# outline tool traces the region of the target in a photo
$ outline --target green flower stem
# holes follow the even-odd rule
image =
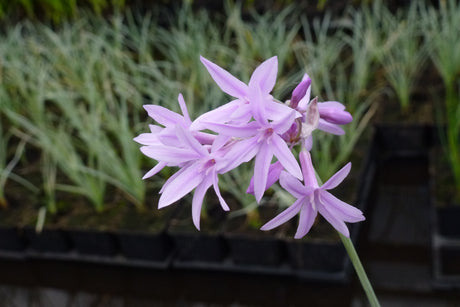
[[[344,236],[340,233],[338,233],[343,243],[353,265],[368,299],[371,307],[376,307],[380,305],[370,282],[363,267],[358,255],[350,238]]]

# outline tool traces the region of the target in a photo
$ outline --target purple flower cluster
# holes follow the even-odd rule
[[[142,145],[141,150],[143,154],[158,161],[157,165],[146,174],[144,178],[152,177],[165,167],[179,167],[178,171],[167,180],[160,191],[159,208],[165,207],[177,201],[193,190],[192,216],[195,227],[200,229],[200,216],[203,199],[206,192],[212,186],[224,210],[230,210],[219,190],[218,175],[225,173],[254,158],[254,175],[246,192],[253,194],[259,203],[266,190],[278,180],[280,185],[297,199],[293,204],[269,222],[262,226],[261,230],[270,230],[284,223],[300,212],[299,224],[295,238],[300,238],[306,235],[319,212],[334,227],[345,236],[350,236],[345,222],[357,222],[365,219],[361,211],[339,200],[327,191],[336,187],[348,174],[351,168],[350,162],[334,175],[323,185],[319,187],[309,152],[312,146],[312,132],[316,129],[339,135],[345,131],[339,126],[351,122],[352,117],[341,103],[333,101],[319,103],[316,98],[310,100],[311,80],[307,74],[294,90],[290,100],[280,103],[270,94],[275,85],[278,68],[277,56],[270,58],[256,68],[247,85],[228,72],[205,58],[201,57],[201,61],[221,90],[236,99],[200,116],[192,122],[182,95],[178,97],[182,115],[157,105],[145,105],[146,112],[160,125],[150,125],[150,133],[144,133],[133,139]],[[293,148],[297,145],[301,146],[299,157],[300,165],[293,152]],[[275,156],[277,162],[271,163]]]

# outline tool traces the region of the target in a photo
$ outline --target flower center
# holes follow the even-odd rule
[[[214,158],[207,160],[202,166],[200,172],[202,172],[204,171],[206,175],[211,171],[213,167],[216,163],[216,160]]]

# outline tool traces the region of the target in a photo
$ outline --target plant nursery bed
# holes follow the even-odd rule
[[[449,290],[450,289],[460,289],[460,203],[459,191],[455,191],[455,187],[452,176],[448,170],[449,165],[444,157],[441,146],[435,146],[430,153],[430,161],[432,197],[433,208],[432,221],[434,229],[432,236],[433,278],[433,283],[436,288]]]
[[[362,235],[367,236],[366,243],[373,247],[368,249],[382,260],[393,260],[402,259],[408,255],[423,251],[429,250],[431,227],[431,205],[429,201],[430,193],[429,189],[428,154],[433,132],[430,126],[416,125],[377,125],[375,129],[375,136],[374,141],[376,170],[374,183],[369,201],[368,215],[369,221],[366,225]],[[382,253],[385,249],[392,252],[386,252]]]
[[[432,265],[431,238],[433,229],[432,224],[432,209],[430,185],[429,160],[429,151],[433,144],[434,129],[427,125],[376,125],[375,130],[374,146],[375,150],[374,158],[376,167],[374,180],[368,202],[367,223],[364,223],[360,238],[360,255],[364,260],[364,264],[369,270],[369,277],[377,291],[404,291],[410,293],[432,293]]]
[[[230,225],[225,220],[227,213],[222,210],[217,202],[211,201],[201,221],[201,231],[197,231],[192,223],[190,204],[180,204],[163,209],[136,214],[127,212],[117,207],[95,217],[84,210],[73,212],[72,223],[69,216],[46,225],[40,234],[29,226],[0,227],[0,255],[21,258],[59,260],[73,262],[84,262],[130,266],[142,266],[163,269],[183,270],[187,269],[216,271],[292,277],[308,281],[321,281],[339,283],[349,283],[350,264],[347,255],[337,235],[331,240],[330,234],[336,234],[332,228],[326,231],[326,240],[319,238],[310,238],[299,240],[292,239],[293,233],[266,233],[259,230],[247,233],[234,227],[223,229],[223,225]],[[375,167],[372,159],[367,158],[361,163],[360,175],[355,177],[352,184],[345,183],[348,194],[353,195],[352,204],[364,211]],[[163,223],[150,229],[141,229],[143,224],[149,225],[148,217],[156,214],[155,219],[165,218]],[[355,244],[361,225],[349,225],[352,238]],[[121,217],[131,215],[131,223],[123,222]],[[264,221],[273,217],[277,213],[271,212]],[[321,228],[322,222],[319,218],[316,227]],[[362,154],[368,156],[375,150],[371,148],[369,152]],[[297,224],[294,220],[290,227],[295,228]],[[23,225],[32,225],[29,221]],[[90,222],[85,227],[84,221]]]

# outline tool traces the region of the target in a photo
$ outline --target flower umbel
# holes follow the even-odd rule
[[[162,126],[150,125],[150,132],[139,135],[135,140],[143,145],[141,150],[145,155],[158,161],[157,165],[146,174],[144,178],[152,176],[166,166],[179,168],[179,170],[167,180],[160,192],[159,208],[171,205],[193,190],[192,215],[194,225],[200,230],[200,217],[203,199],[206,192],[212,186],[224,211],[230,209],[221,195],[218,184],[218,175],[226,173],[255,158],[254,174],[246,193],[255,194],[257,202],[260,202],[266,190],[278,181],[280,185],[297,199],[293,204],[263,226],[261,230],[270,230],[286,222],[299,213],[299,222],[295,238],[302,238],[307,234],[319,212],[338,232],[372,306],[379,306],[377,299],[363,269],[349,236],[349,231],[345,223],[359,222],[365,219],[361,211],[336,198],[328,191],[339,185],[350,172],[351,163],[347,164],[325,183],[319,187],[309,151],[312,146],[312,135],[316,129],[339,135],[345,132],[340,126],[348,123],[353,119],[341,103],[333,101],[319,103],[317,98],[310,100],[311,86],[312,81],[307,74],[294,90],[290,100],[284,104],[273,98],[271,92],[275,85],[278,68],[277,56],[267,60],[254,70],[248,84],[237,79],[227,71],[201,56],[201,61],[217,84],[223,91],[236,99],[202,115],[192,122],[188,113],[183,97],[179,94],[179,102],[183,115],[178,114],[159,106],[150,105],[145,107],[151,117]],[[293,148],[300,145],[299,166]]]
[[[141,150],[145,155],[158,161],[157,165],[146,174],[144,178],[152,176],[166,166],[180,169],[166,181],[160,192],[159,209],[168,206],[194,190],[192,205],[192,216],[196,229],[200,228],[200,214],[205,193],[212,186],[224,210],[230,210],[219,189],[218,175],[226,173],[245,163],[254,159],[254,174],[246,193],[254,194],[257,203],[261,201],[266,190],[278,181],[280,186],[297,198],[294,204],[263,226],[261,230],[268,230],[278,226],[300,213],[299,225],[295,238],[301,238],[309,231],[318,212],[343,235],[350,236],[345,222],[356,222],[364,220],[361,211],[335,198],[328,190],[334,188],[346,177],[351,167],[350,162],[320,187],[317,182],[309,151],[312,145],[312,136],[317,128],[335,134],[343,134],[343,129],[339,126],[350,122],[352,118],[343,105],[336,101],[318,102],[318,98],[310,99],[312,81],[307,74],[293,91],[291,99],[282,104],[271,95],[276,81],[278,66],[277,56],[270,58],[256,68],[247,84],[239,80],[227,71],[201,56],[201,61],[217,84],[223,91],[236,99],[204,114],[192,122],[182,95],[178,97],[182,115],[173,112],[161,106],[149,105],[144,106],[148,113],[159,125],[150,125],[150,133],[143,133],[134,139],[142,145]],[[293,148],[300,145],[299,164]]]

